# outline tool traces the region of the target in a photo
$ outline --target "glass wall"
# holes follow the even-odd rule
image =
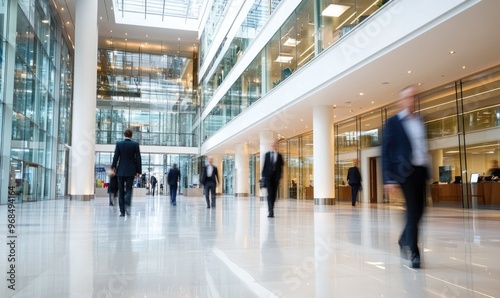
[[[340,16],[330,15],[328,8],[330,2],[320,2],[321,20],[315,20],[314,5],[314,0],[303,0],[287,19],[242,74],[237,77],[227,93],[223,95],[219,101],[203,120],[203,139],[210,137],[244,110],[286,79],[295,71],[314,58],[316,50],[315,45],[321,40],[320,51],[331,45],[374,12],[381,6],[381,1],[360,0],[337,6],[341,6],[345,9]],[[225,79],[231,77],[230,72],[244,53],[244,49],[254,40],[255,35],[251,33],[251,38],[246,39],[237,37],[231,40],[231,44],[218,65],[212,65],[202,81],[202,101],[203,109],[217,93],[217,89]],[[319,33],[315,31],[316,27],[321,28]],[[260,19],[260,23],[264,24],[264,19]],[[259,30],[249,30],[254,33]],[[248,17],[254,12],[252,10]]]
[[[500,65],[494,68],[461,80],[420,93],[415,99],[415,113],[420,114],[425,123],[429,142],[429,156],[431,161],[429,186],[427,194],[429,205],[461,208],[500,209],[500,113]],[[400,204],[401,199],[399,192],[392,193],[390,198],[377,198],[376,195],[383,195],[382,191],[378,192],[376,188],[383,186],[376,160],[380,160],[380,150],[383,124],[388,118],[397,114],[399,107],[397,102],[335,124],[335,175],[336,201],[350,203],[350,188],[346,183],[347,169],[353,165],[354,159],[358,159],[360,168],[365,168],[368,176],[363,178],[370,191],[368,199],[373,202]],[[314,190],[313,163],[313,140],[311,132],[279,142],[279,150],[285,157],[285,166],[279,196],[292,199],[306,199],[313,198]],[[477,175],[477,181],[470,178]],[[374,180],[377,186],[372,185]]]
[[[2,166],[6,163],[7,158],[5,153],[9,151],[10,167],[3,167],[2,175],[8,175],[11,181],[15,181],[15,195],[19,201],[33,201],[54,198],[58,195],[64,195],[66,182],[64,176],[59,176],[67,166],[67,161],[56,153],[67,144],[71,133],[69,126],[62,134],[58,124],[64,125],[64,120],[60,121],[61,109],[70,109],[72,97],[71,91],[72,73],[69,48],[62,35],[57,17],[50,9],[50,1],[18,1],[15,28],[9,28],[7,23],[10,18],[6,15],[9,5],[7,0],[0,3],[0,13],[3,17],[0,22],[0,33],[3,39],[1,51],[2,59],[1,65],[2,123],[9,121],[9,131],[1,130],[4,137],[2,152]],[[15,36],[15,44],[9,44],[6,37],[10,35]],[[14,73],[6,74],[6,69],[11,69]],[[5,203],[6,196],[2,196],[1,203]],[[12,102],[5,102],[6,98],[12,98]],[[10,85],[14,86],[12,90],[5,89]]]
[[[146,181],[150,181],[150,176],[155,176],[158,182],[157,186],[160,194],[168,194],[169,192],[167,180],[168,171],[172,168],[173,164],[175,163],[180,171],[181,175],[178,191],[179,194],[183,194],[185,189],[191,187],[198,182],[197,175],[199,170],[192,166],[197,164],[197,159],[194,155],[172,154],[160,154],[142,153],[141,156],[142,162],[143,176]],[[107,183],[109,183],[109,177],[107,174],[111,167],[113,155],[115,153],[107,152],[96,152],[95,165],[96,188],[105,188]],[[141,181],[142,177],[136,179],[134,185],[141,188],[150,187],[148,183],[145,184]]]
[[[197,135],[194,131],[193,124],[198,112],[197,96],[193,84],[193,53],[185,53],[186,57],[164,54],[157,54],[125,51],[114,49],[100,49],[98,63],[98,79],[96,123],[96,144],[114,144],[117,140],[121,140],[124,129],[131,127],[134,132],[134,138],[142,145],[182,146],[193,147],[198,145]]]

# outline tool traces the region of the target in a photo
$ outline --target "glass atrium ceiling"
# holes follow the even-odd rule
[[[113,0],[115,9],[114,8],[115,20],[117,23],[134,25],[141,25],[153,27],[167,28],[198,31],[200,21],[208,1],[206,0]]]

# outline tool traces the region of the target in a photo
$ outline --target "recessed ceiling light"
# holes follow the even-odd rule
[[[457,52],[453,51],[450,51],[449,54],[455,54]]]
[[[465,67],[467,66],[462,66],[463,69],[467,68]]]
[[[100,18],[101,21],[103,19],[101,15]]]
[[[361,93],[358,94],[361,96],[363,96],[365,94],[361,92]]]
[[[44,19],[43,21],[42,19],[42,23],[46,24],[50,22],[49,21],[48,19]]]
[[[303,119],[300,119],[300,121],[303,121]]]
[[[370,102],[373,104],[374,104],[374,101]]]
[[[408,74],[411,74],[413,72],[410,70],[409,69]]]
[[[68,21],[65,23],[68,25],[71,23]]]
[[[322,16],[335,17],[339,17],[346,11],[351,7],[349,6],[334,4],[330,4],[328,7],[323,10],[321,14]]]

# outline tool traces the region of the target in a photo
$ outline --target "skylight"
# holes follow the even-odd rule
[[[207,2],[206,0],[114,0],[114,14],[116,23],[134,25],[156,27],[172,29],[187,30],[197,31],[199,26],[200,21]]]

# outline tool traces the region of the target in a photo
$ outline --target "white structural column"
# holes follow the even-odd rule
[[[333,114],[333,108],[330,106],[317,106],[313,108],[313,136],[314,178],[314,205],[333,205],[334,203],[335,192],[334,179],[334,137]]]
[[[249,196],[249,160],[248,145],[244,143],[236,144],[235,153],[235,196]]]
[[[271,149],[272,145],[276,140],[274,132],[270,130],[265,130],[260,132],[260,168],[258,177],[262,179],[261,175],[264,164],[265,154]],[[260,193],[260,198],[261,200],[266,199],[267,195],[267,193],[263,193],[265,194]]]
[[[75,56],[72,123],[72,141],[70,155],[70,180],[69,193],[72,199],[90,199],[94,197],[94,171],[95,149],[95,126],[96,104],[96,79],[98,39],[97,12],[97,0],[87,0],[83,1],[76,1],[75,28]]]

